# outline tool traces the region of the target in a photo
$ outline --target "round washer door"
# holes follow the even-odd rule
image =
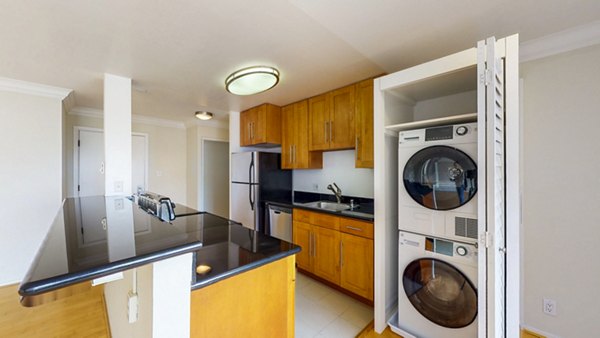
[[[465,153],[455,148],[447,146],[433,146],[421,150],[414,154],[406,163],[403,173],[403,180],[406,191],[416,202],[427,208],[435,210],[449,210],[457,208],[465,204],[473,198],[477,190],[477,167],[475,162]]]
[[[429,258],[423,258],[411,262],[406,268],[403,275],[402,281],[405,292],[410,302],[420,314],[429,320],[441,326],[449,328],[459,328],[466,327],[474,321],[477,315],[477,290],[469,279],[460,271],[451,265],[443,261]]]

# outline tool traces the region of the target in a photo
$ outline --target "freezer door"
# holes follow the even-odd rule
[[[256,226],[256,216],[258,215],[257,186],[243,183],[231,183],[231,218],[233,221],[241,223],[244,227],[255,230]]]
[[[255,152],[244,152],[242,153],[233,153],[231,159],[231,182],[258,183],[258,165]]]

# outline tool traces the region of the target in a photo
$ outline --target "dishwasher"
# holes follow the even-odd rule
[[[267,204],[269,224],[268,225],[268,235],[292,243],[292,209],[288,207],[278,206],[280,205]]]

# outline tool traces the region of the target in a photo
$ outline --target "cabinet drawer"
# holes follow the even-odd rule
[[[303,209],[295,209],[297,208],[293,209],[293,220],[296,221],[307,223],[310,223],[310,216],[311,212]]]
[[[373,234],[374,230],[373,227],[373,223],[369,222],[346,218],[340,218],[340,231],[343,232],[367,238],[373,239]]]
[[[311,220],[311,224],[330,229],[335,230],[339,230],[340,219],[339,217],[326,214],[322,213],[311,212],[310,215]]]

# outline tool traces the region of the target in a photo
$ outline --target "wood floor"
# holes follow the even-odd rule
[[[0,287],[0,337],[106,337],[110,337],[109,328],[103,294],[102,286],[93,287],[88,291],[36,307],[23,307],[19,302],[18,285]]]

